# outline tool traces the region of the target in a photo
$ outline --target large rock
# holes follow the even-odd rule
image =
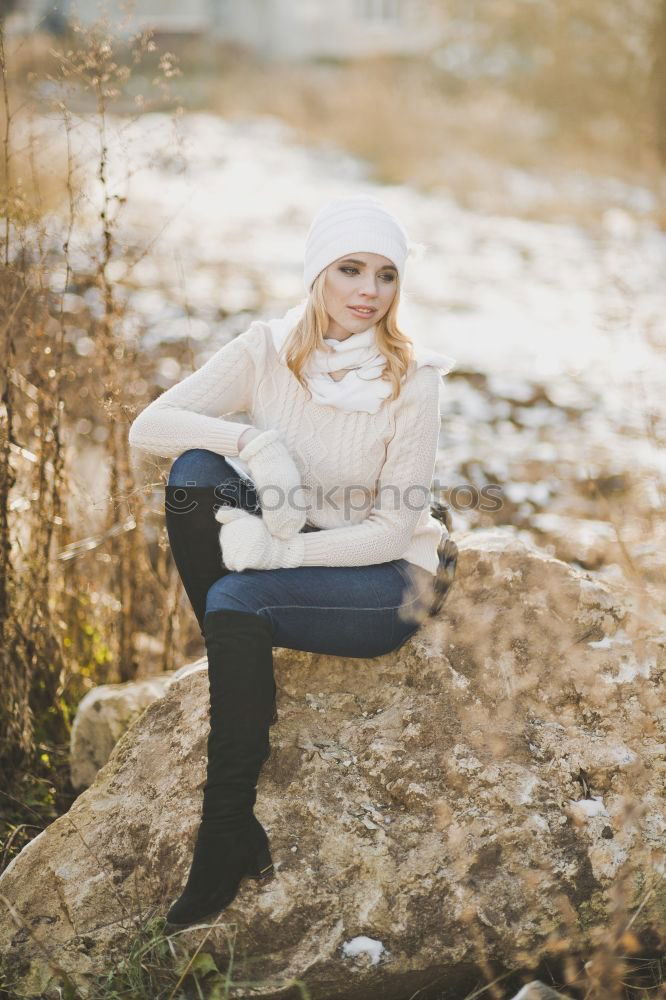
[[[114,747],[122,735],[153,701],[163,696],[170,685],[192,671],[206,669],[207,662],[205,657],[174,671],[170,671],[145,679],[123,683],[100,685],[88,692],[78,705],[72,728],[70,742],[70,772],[72,785],[78,791],[91,785],[99,769],[107,762]]]
[[[615,595],[607,586],[519,542],[509,530],[462,535],[457,580],[440,615],[393,655],[367,660],[276,651],[279,721],[271,730],[272,752],[259,780],[257,812],[271,838],[277,878],[259,890],[247,881],[205,943],[222,970],[226,967],[232,929],[235,977],[258,984],[253,996],[299,996],[279,985],[301,979],[318,1000],[404,997],[435,980],[459,997],[489,970],[535,967],[561,937],[583,947],[621,904],[633,915],[633,933],[666,925],[661,869],[665,834],[664,625],[648,607],[631,611],[631,594]],[[200,670],[178,680],[131,725],[90,787],[65,814],[23,849],[0,879],[0,893],[13,907],[14,917],[2,919],[0,946],[19,993],[55,997],[57,977],[44,955],[48,952],[87,996],[91,978],[125,955],[137,922],[164,911],[186,880],[206,772],[207,677]],[[177,937],[194,951],[207,931],[192,927]],[[248,997],[248,987],[238,987],[230,995]]]
[[[147,706],[164,694],[169,685],[170,676],[166,674],[157,677],[126,683],[100,685],[89,691],[79,703],[72,727],[70,742],[70,774],[73,787],[80,790],[91,785],[98,771],[107,761],[118,740]]]

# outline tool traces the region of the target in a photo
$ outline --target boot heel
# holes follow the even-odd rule
[[[248,866],[248,877],[260,882],[268,881],[274,875],[274,869],[270,852],[267,834],[255,815],[252,816],[253,826],[250,833],[250,837],[254,847],[253,857]]]
[[[256,854],[247,873],[249,878],[262,883],[271,879],[274,874],[274,868],[270,853],[267,847],[262,847]]]

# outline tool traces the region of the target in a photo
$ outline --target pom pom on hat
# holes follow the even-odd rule
[[[375,253],[389,258],[396,267],[402,284],[406,258],[419,245],[410,243],[408,235],[397,217],[390,212],[377,197],[365,195],[354,195],[334,199],[323,205],[313,220],[306,238],[303,277],[305,287],[308,294],[315,278],[324,268],[337,259],[354,252],[366,252]]]

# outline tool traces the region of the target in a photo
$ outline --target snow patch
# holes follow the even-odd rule
[[[583,819],[589,819],[599,816],[608,817],[608,813],[601,797],[592,797],[594,798],[570,801],[571,810],[578,816]]]
[[[623,629],[619,629],[614,636],[605,636],[600,640],[586,643],[592,648],[602,650],[610,650],[629,647],[626,651],[620,654],[621,659],[615,674],[604,672],[599,676],[607,683],[621,684],[633,681],[638,677],[649,678],[652,672],[656,667],[656,656],[649,656],[640,662],[632,648],[632,640]]]
[[[371,959],[371,964],[374,965],[378,963],[382,955],[386,950],[380,941],[361,935],[343,943],[342,948],[344,957],[356,957],[362,954],[368,954]]]
[[[614,636],[606,636],[602,639],[597,641],[589,641],[588,644],[591,648],[600,649],[609,649],[615,646],[631,646],[632,641],[621,628]]]

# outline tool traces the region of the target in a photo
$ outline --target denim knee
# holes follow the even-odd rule
[[[203,487],[216,486],[223,479],[230,474],[235,475],[233,468],[228,464],[223,456],[206,449],[193,448],[184,452],[174,460],[169,472],[168,481],[168,486],[192,486]]]
[[[235,573],[229,573],[214,582],[207,592],[206,605],[206,612],[220,610],[234,610],[252,613],[261,614],[265,617],[270,617],[263,613],[261,598],[257,598],[246,584],[248,583]]]

